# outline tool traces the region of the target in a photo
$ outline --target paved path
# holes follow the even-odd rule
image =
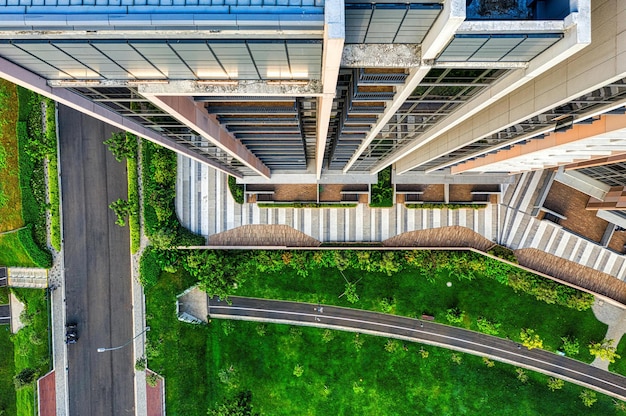
[[[559,355],[538,349],[529,350],[511,341],[455,327],[409,318],[355,309],[305,303],[234,297],[229,297],[229,303],[215,299],[209,299],[209,316],[213,318],[236,319],[280,323],[328,328],[364,333],[439,346],[476,355],[489,357],[495,360],[522,367],[563,379],[622,400],[626,400],[626,378]]]
[[[400,203],[391,208],[369,208],[365,203],[349,209],[319,209],[269,208],[261,209],[255,204],[236,204],[230,195],[227,185],[226,175],[182,156],[178,156],[177,211],[183,225],[195,232],[206,236],[210,242],[213,235],[249,224],[274,224],[287,225],[323,243],[332,242],[380,242],[403,233],[449,226],[465,226],[490,241],[502,244],[512,249],[535,248],[624,280],[626,276],[626,257],[565,230],[552,222],[536,219],[531,213],[540,196],[542,187],[549,178],[549,171],[539,171],[524,173],[518,176],[516,182],[505,186],[501,203],[489,205],[486,209],[437,210],[433,209],[407,209]],[[246,233],[241,233],[241,245],[245,245]]]
[[[105,353],[96,353],[97,348],[121,345],[133,337],[132,322],[131,272],[128,228],[114,225],[115,217],[108,205],[119,198],[127,199],[127,185],[125,164],[117,162],[102,143],[114,130],[108,125],[63,106],[59,106],[60,161],[62,182],[66,315],[66,320],[78,322],[79,342],[68,346],[68,367],[69,415],[110,416],[134,415],[135,409],[133,370],[134,366],[132,348]]]
[[[11,323],[11,320],[10,305],[6,304],[4,305],[0,305],[0,325],[9,324]]]

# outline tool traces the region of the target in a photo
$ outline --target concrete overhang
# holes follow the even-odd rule
[[[352,44],[344,46],[341,63],[341,67],[350,68],[406,68],[419,67],[421,64],[421,50],[420,45],[412,44]]]

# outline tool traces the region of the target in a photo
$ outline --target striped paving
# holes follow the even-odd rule
[[[178,161],[177,198],[177,212],[182,224],[212,241],[211,236],[243,226],[253,224],[286,225],[323,243],[366,242],[380,242],[407,232],[452,226],[463,226],[481,235],[488,240],[502,244],[512,249],[535,248],[625,280],[626,262],[624,256],[574,234],[551,222],[537,219],[530,214],[538,200],[541,188],[550,178],[550,173],[546,171],[527,172],[519,175],[517,182],[506,186],[499,205],[490,204],[484,209],[441,210],[437,209],[407,209],[402,203],[390,208],[371,208],[361,203],[355,208],[298,208],[260,208],[255,204],[236,204],[229,193],[226,175],[179,155]]]
[[[462,224],[492,241],[496,239],[498,231],[497,208],[493,205],[489,205],[484,209],[439,210],[435,209],[408,209],[399,204],[391,208],[371,208],[363,203],[354,208],[260,208],[255,204],[236,204],[228,191],[226,175],[179,155],[178,164],[177,195],[176,206],[181,223],[189,229],[206,237],[211,241],[211,236],[249,224],[287,225],[323,243],[364,242],[380,242],[405,232]]]
[[[542,184],[548,177],[550,173],[543,171],[522,173],[516,183],[509,186],[504,195],[501,209],[503,218],[501,240],[503,244],[512,249],[534,248],[542,251],[616,277],[621,280],[625,279],[626,260],[624,256],[601,246],[594,242],[566,230],[557,224],[544,220],[540,220],[530,215],[538,196],[538,191]]]

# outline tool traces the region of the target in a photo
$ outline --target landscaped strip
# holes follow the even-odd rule
[[[568,414],[603,415],[614,412],[612,400],[604,395],[590,410],[585,408],[579,398],[582,388],[566,383],[558,392],[551,392],[547,385],[549,378],[540,374],[522,370],[521,375],[514,367],[443,349],[381,338],[329,330],[247,322],[212,320],[208,326],[186,324],[177,320],[173,305],[177,295],[196,281],[183,270],[172,273],[162,273],[149,279],[154,283],[146,292],[147,323],[151,328],[147,351],[149,367],[164,376],[167,383],[167,414],[205,414],[207,408],[214,409],[247,391],[251,392],[251,403],[255,411],[268,415],[300,415],[305,408],[309,414],[356,414],[363,415],[404,414],[436,415],[449,414],[481,415],[488,414],[524,415]],[[473,292],[484,287],[466,287],[467,282],[454,279],[452,287],[448,288],[446,276],[441,276],[433,283],[428,282],[427,276],[404,272],[391,275],[359,272],[365,278],[357,285],[360,298],[358,305],[376,304],[392,311],[404,308],[404,300],[382,302],[380,296],[391,293],[383,288],[389,287],[405,292],[408,298],[420,295],[428,284],[433,287],[417,299],[411,309],[419,314],[422,309],[419,305],[441,292],[441,311],[452,301],[467,303],[480,302],[476,307],[490,314],[504,303],[521,295],[486,291],[482,300]],[[282,272],[267,273],[260,285],[272,286],[279,275],[284,275],[277,284],[286,293],[304,292],[313,299],[329,285],[329,297],[341,301],[347,297],[336,298],[345,291],[345,281],[340,271],[327,268],[317,275],[299,276]],[[505,313],[520,312],[536,307],[558,308],[522,295]],[[569,325],[551,311],[555,321],[568,328],[587,324],[577,314]],[[261,277],[254,272],[241,281],[241,287],[248,287]],[[342,271],[349,280],[357,278],[356,272],[346,269]],[[484,288],[502,287],[485,278]],[[142,268],[142,273],[159,271],[155,261],[152,268]]]
[[[56,151],[47,154],[48,193],[50,215],[50,242],[54,250],[61,251],[61,229],[60,206],[59,171],[58,170],[58,155]],[[54,101],[49,99],[42,100],[46,106],[46,129],[45,133],[47,142],[54,143],[55,151],[57,144],[56,121],[56,106]]]
[[[34,380],[38,377],[46,374],[51,369],[49,345],[49,307],[46,292],[42,290],[32,289],[12,289],[20,301],[25,304],[25,310],[20,317],[25,326],[18,331],[13,337],[15,370],[16,374],[32,371]],[[17,416],[31,416],[36,414],[36,384],[32,382],[17,390]]]
[[[145,232],[152,244],[160,248],[166,248],[174,246],[187,246],[202,245],[206,243],[205,238],[191,232],[181,225],[175,212],[177,157],[175,152],[142,139],[141,144],[142,159],[142,177],[144,201],[143,211],[145,228]]]
[[[297,202],[292,202],[288,203],[257,203],[258,208],[354,208],[358,205],[355,203],[323,203],[305,202],[301,203]]]
[[[371,190],[371,199],[370,207],[392,207],[394,203],[393,198],[393,186],[391,182],[391,165],[378,173],[378,179],[377,183],[372,185]]]
[[[130,205],[129,222],[130,240],[131,238],[130,245],[131,253],[136,253],[140,246],[141,231],[140,228],[140,217],[139,194],[139,184],[137,156],[136,154],[135,157],[130,157],[126,159],[127,167],[128,195],[128,201]]]
[[[13,384],[13,378],[15,374],[14,347],[11,341],[10,325],[2,325],[0,328],[0,386],[4,386],[0,390],[0,414],[13,415],[17,413],[16,406],[16,390],[12,388]],[[5,287],[0,287],[0,304],[4,304],[8,303],[9,288]]]

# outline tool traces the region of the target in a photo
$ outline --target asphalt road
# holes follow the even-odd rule
[[[354,309],[302,303],[249,298],[230,297],[228,303],[214,299],[209,300],[209,316],[213,318],[224,318],[263,321],[330,328],[371,334],[439,346],[482,356],[488,356],[496,360],[537,371],[566,380],[626,401],[626,378],[550,352],[538,349],[529,350],[515,342],[463,329],[421,320]]]
[[[114,225],[115,217],[108,205],[119,198],[127,199],[126,165],[116,161],[102,143],[116,130],[107,124],[60,105],[59,110],[60,159],[63,206],[66,314],[68,322],[78,322],[78,343],[68,345],[68,387],[70,416],[111,416],[134,415],[134,392],[132,347],[99,354],[96,348],[120,345],[132,338],[131,273],[128,228]]]

